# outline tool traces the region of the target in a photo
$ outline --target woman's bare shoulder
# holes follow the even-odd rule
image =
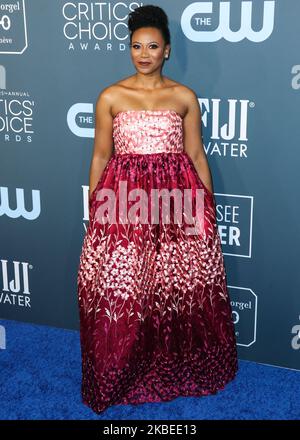
[[[187,108],[192,107],[196,105],[198,105],[198,98],[197,94],[194,89],[188,86],[181,84],[178,91],[179,92],[178,94],[180,98],[185,104]]]
[[[177,86],[177,91],[180,92],[182,96],[188,98],[186,99],[191,98],[196,95],[195,91],[190,87],[184,84],[179,82],[175,82],[176,88]]]
[[[177,81],[171,80],[170,84],[173,84],[174,91],[173,89],[172,92],[176,92],[176,96],[179,101],[184,104],[187,109],[191,106],[195,105],[196,102],[198,98],[196,92],[190,87],[185,84],[184,84]]]
[[[133,75],[126,77],[119,80],[109,86],[109,87],[112,91],[116,90],[120,90],[120,88],[131,88],[133,84],[134,75]]]
[[[97,104],[102,102],[106,102],[109,107],[111,108],[116,101],[120,99],[121,93],[121,89],[125,90],[124,89],[129,87],[130,82],[129,82],[126,77],[125,79],[118,81],[107,86],[101,89],[98,95],[96,100]]]
[[[101,96],[109,96],[114,94],[119,88],[123,86],[122,81],[117,81],[119,82],[113,83],[101,89],[98,95],[98,99]]]
[[[190,89],[186,85],[178,81],[174,80],[171,78],[165,76],[164,79],[167,85],[171,86],[176,87],[178,91],[185,92],[183,91]]]

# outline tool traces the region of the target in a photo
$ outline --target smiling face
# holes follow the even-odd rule
[[[161,68],[165,58],[165,55],[169,53],[170,45],[166,45],[164,39],[160,30],[154,27],[142,27],[133,32],[131,44],[131,58],[137,71],[143,73],[149,73]]]

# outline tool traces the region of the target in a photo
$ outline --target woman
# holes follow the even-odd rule
[[[167,15],[157,6],[146,5],[131,11],[128,22],[131,56],[137,73],[104,89],[99,95],[96,106],[96,124],[94,148],[90,171],[89,224],[83,244],[78,274],[78,289],[82,359],[82,400],[98,414],[111,405],[166,401],[182,396],[200,396],[215,393],[235,377],[238,368],[235,336],[220,240],[217,227],[211,175],[202,142],[200,109],[196,95],[191,89],[160,74],[163,64],[170,54],[170,38]],[[199,221],[201,228],[185,229],[192,224],[186,214],[177,222],[184,190],[189,190],[187,201],[191,202],[193,218]],[[176,190],[180,198],[162,198],[162,210],[155,204],[154,189],[166,191]],[[196,191],[202,194],[202,209],[198,210]],[[164,208],[170,208],[169,216],[162,214]]]

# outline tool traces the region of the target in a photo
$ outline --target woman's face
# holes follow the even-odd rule
[[[152,27],[145,27],[137,30],[132,34],[131,51],[131,57],[134,65],[138,72],[145,73],[150,73],[158,69],[160,69],[165,57],[165,54],[169,52],[169,45],[166,45],[162,35],[159,29]]]

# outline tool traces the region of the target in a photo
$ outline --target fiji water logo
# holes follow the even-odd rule
[[[29,271],[33,269],[33,265],[28,262],[15,261],[11,262],[2,258],[0,261],[0,283],[2,280],[2,289],[0,286],[0,305],[13,306],[31,308],[31,292],[29,286]]]
[[[293,336],[291,341],[291,345],[294,350],[299,350],[300,348],[300,323],[298,324],[293,326],[291,332],[294,336]],[[300,321],[300,317],[299,315],[299,319]]]
[[[248,122],[250,115],[255,109],[255,102],[245,99],[240,99],[230,98],[225,100],[218,98],[200,98],[198,99],[202,115],[202,121],[208,135],[208,142],[204,144],[206,154],[210,156],[215,155],[219,157],[248,158]]]
[[[258,31],[252,30],[252,21],[253,15],[256,20],[261,22],[261,17],[258,17],[258,11],[254,5],[255,1],[242,1],[240,6],[241,8],[240,29],[236,31],[232,31],[230,21],[235,10],[231,11],[233,4],[238,2],[222,1],[219,4],[219,17],[214,17],[216,14],[213,9],[215,4],[211,1],[204,1],[200,2],[194,2],[187,6],[183,12],[181,19],[181,23],[182,31],[189,40],[197,42],[216,42],[223,38],[228,41],[234,43],[247,39],[255,43],[259,43],[269,38],[272,33],[274,28],[275,6],[275,1],[263,1],[263,11],[262,28]],[[219,23],[215,30],[207,30],[212,25],[215,20]],[[206,30],[202,29],[205,25]]]

